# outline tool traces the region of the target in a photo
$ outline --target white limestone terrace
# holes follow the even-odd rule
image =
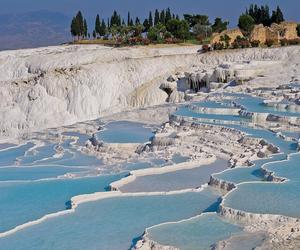
[[[260,49],[232,50],[202,54],[197,53],[198,46],[175,46],[164,48],[150,47],[110,48],[97,45],[86,46],[82,45],[76,45],[0,52],[0,135],[3,139],[8,136],[13,137],[51,127],[57,127],[100,117],[125,110],[162,104],[168,100],[168,94],[159,88],[163,81],[171,74],[190,72],[196,67],[205,70],[212,70],[222,64],[244,64],[234,67],[243,72],[249,67],[256,77],[248,79],[255,86],[278,85],[282,83],[299,80],[298,57],[300,46],[271,49]],[[270,66],[271,61],[277,63]],[[262,61],[266,63],[258,63]]]

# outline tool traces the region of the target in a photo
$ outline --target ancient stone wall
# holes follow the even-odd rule
[[[266,31],[265,27],[261,24],[260,25],[256,25],[250,35],[250,40],[253,41],[260,41],[260,43],[265,43],[266,39],[267,39],[266,36]]]
[[[297,26],[298,24],[294,22],[283,22],[279,24],[274,23],[271,25],[271,29],[278,32],[279,33],[280,39],[288,39],[288,40],[297,38],[298,37],[297,32]]]

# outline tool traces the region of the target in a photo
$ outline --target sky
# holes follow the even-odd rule
[[[230,26],[235,26],[239,15],[248,6],[252,3],[263,4],[268,4],[271,8],[275,8],[279,4],[285,14],[287,20],[300,21],[300,17],[299,13],[300,9],[300,0],[234,0],[110,0],[106,1],[100,0],[0,0],[1,5],[0,14],[7,14],[34,11],[43,10],[53,11],[62,13],[68,16],[73,16],[77,10],[81,9],[89,21],[93,20],[95,15],[99,13],[101,17],[106,18],[111,15],[112,11],[115,9],[125,17],[127,16],[127,11],[131,12],[133,16],[146,17],[148,14],[149,10],[157,8],[160,9],[170,7],[172,11],[181,15],[184,13],[198,13],[208,15],[212,22],[216,15],[230,21]]]

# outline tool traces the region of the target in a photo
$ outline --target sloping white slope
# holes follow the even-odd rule
[[[299,53],[299,47],[270,50],[248,50],[202,55],[197,54],[197,46],[161,48],[123,48],[117,49],[94,45],[87,46],[62,46],[33,49],[0,52],[0,136],[16,136],[31,131],[35,131],[49,127],[56,127],[94,118],[133,107],[140,107],[164,103],[167,98],[167,94],[159,89],[159,85],[169,74],[190,69],[194,65],[200,65],[212,67],[227,61],[233,62],[247,60],[257,60],[286,59]]]

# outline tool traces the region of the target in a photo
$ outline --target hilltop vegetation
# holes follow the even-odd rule
[[[126,20],[115,10],[110,17],[106,20],[97,15],[95,19],[95,23],[92,30],[88,29],[87,21],[80,10],[72,20],[71,25],[71,32],[75,43],[87,44],[92,43],[97,43],[116,46],[125,45],[136,45],[165,44],[180,43],[187,42],[197,44],[209,44],[214,34],[223,32],[228,29],[229,22],[224,20],[220,17],[215,18],[214,22],[211,23],[208,16],[203,14],[184,14],[181,18],[178,14],[172,13],[170,8],[160,10],[155,9],[154,14],[150,10],[148,17],[143,20],[138,17],[132,17],[130,12],[128,12]],[[247,39],[257,23],[265,26],[269,26],[273,23],[280,23],[284,20],[284,16],[279,6],[270,13],[270,9],[267,5],[263,6],[251,5],[245,12],[241,14],[238,20],[238,26]],[[228,36],[224,36],[221,40],[225,47],[229,47],[229,40]],[[246,43],[239,38],[238,42]],[[218,50],[220,43],[215,46]],[[300,32],[300,25],[297,30]],[[253,45],[257,46],[257,41]]]

